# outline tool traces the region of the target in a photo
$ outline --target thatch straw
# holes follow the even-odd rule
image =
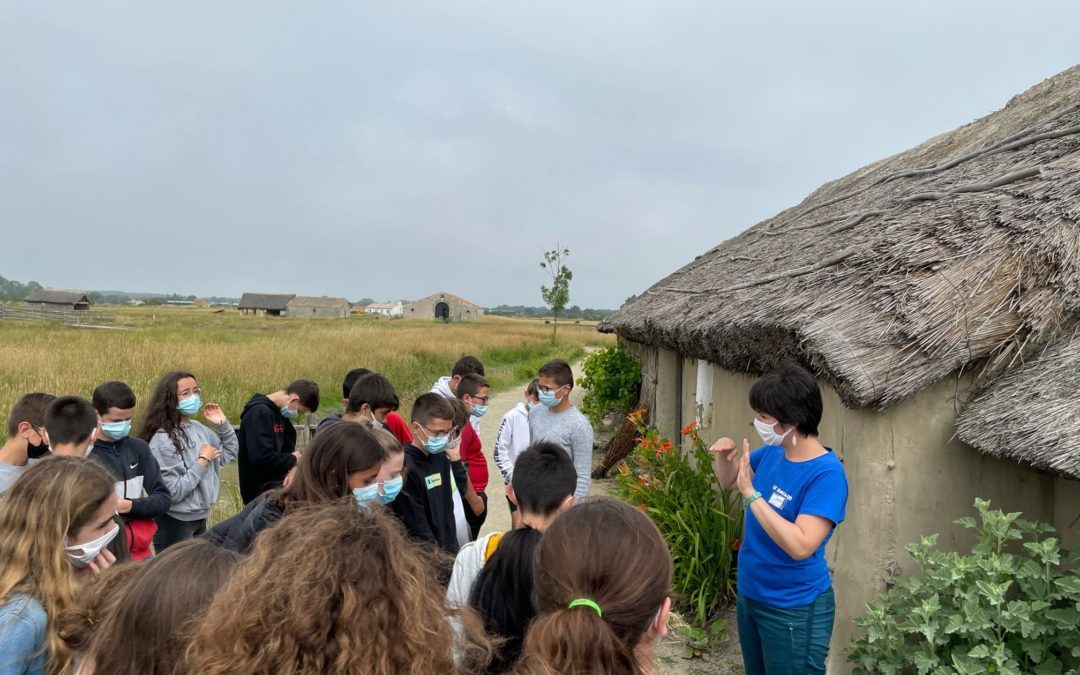
[[[630,301],[600,326],[638,343],[660,346],[737,372],[764,373],[792,356],[812,367],[838,390],[847,406],[885,408],[958,371],[975,372],[977,385],[987,387],[1008,371],[1071,333],[1080,316],[1080,66],[1070,69],[1014,98],[1003,110],[823,186],[803,202],[717,246]]]

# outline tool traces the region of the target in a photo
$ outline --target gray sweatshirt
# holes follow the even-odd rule
[[[162,479],[171,494],[172,504],[167,514],[177,520],[186,521],[200,520],[209,516],[220,492],[219,469],[235,460],[239,449],[239,444],[233,427],[227,422],[219,426],[216,432],[195,420],[188,420],[181,425],[187,435],[188,441],[182,452],[178,453],[175,445],[163,430],[159,430],[150,441],[150,448],[160,467]],[[221,451],[221,456],[206,466],[198,462],[199,450],[206,443]]]
[[[535,405],[529,413],[530,443],[546,440],[561,446],[569,454],[578,475],[575,496],[579,504],[587,498],[591,484],[592,461],[594,436],[592,426],[588,420],[575,406],[556,414],[544,405]]]

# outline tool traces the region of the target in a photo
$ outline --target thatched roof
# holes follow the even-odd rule
[[[33,291],[24,301],[28,303],[35,303],[58,304],[74,305],[82,303],[90,304],[90,301],[84,291],[47,288]]]
[[[237,308],[242,310],[247,309],[269,310],[284,311],[288,303],[296,297],[295,294],[272,294],[244,293]]]
[[[1058,342],[1033,360],[1011,370],[975,398],[959,417],[957,431],[961,440],[986,452],[1009,459],[1027,462],[1039,468],[1080,480],[1080,442],[1077,438],[1080,420],[1080,334],[1074,334],[1071,339]]]
[[[348,308],[349,304],[348,300],[344,298],[323,296],[297,296],[288,303],[292,307],[299,307],[320,308],[337,309]]]
[[[1051,78],[1012,99],[1004,109],[823,186],[801,203],[717,246],[631,300],[600,326],[638,343],[661,346],[739,372],[761,373],[792,356],[814,368],[853,407],[887,407],[956,372],[973,373],[982,388],[1072,333],[1080,315],[1080,65]],[[1080,443],[1080,419],[1071,443]]]

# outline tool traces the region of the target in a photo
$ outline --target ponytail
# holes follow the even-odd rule
[[[565,607],[539,616],[530,627],[523,648],[524,657],[515,672],[525,675],[537,675],[555,673],[562,675],[591,675],[597,673],[608,675],[640,675],[642,672],[635,659],[635,645],[629,645],[615,633],[610,624],[589,607]]]

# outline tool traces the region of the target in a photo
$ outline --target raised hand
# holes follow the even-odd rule
[[[756,491],[753,482],[754,472],[750,463],[750,451],[748,439],[743,439],[743,452],[739,458],[739,469],[737,477],[737,486],[740,492],[745,498],[751,495]]]
[[[87,567],[76,570],[76,578],[82,582],[88,581],[91,577],[104,571],[110,567],[116,562],[115,556],[107,549],[102,549],[100,553],[93,559]]]
[[[216,425],[220,425],[226,423],[228,420],[218,404],[212,403],[208,403],[204,405],[202,412],[205,419],[210,422]]]

